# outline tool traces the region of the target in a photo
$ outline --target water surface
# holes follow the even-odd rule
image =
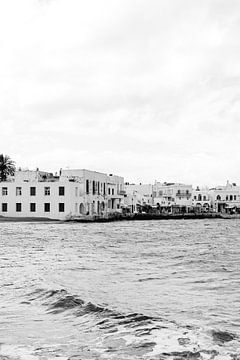
[[[153,359],[237,359],[240,354],[240,316],[239,312],[240,298],[240,277],[239,272],[240,260],[240,220],[209,220],[186,220],[135,221],[99,224],[59,223],[0,223],[0,359],[19,359],[23,360],[50,359],[70,360],[91,359],[116,359],[120,360]]]

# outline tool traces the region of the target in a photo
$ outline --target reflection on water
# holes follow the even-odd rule
[[[0,240],[0,360],[57,359],[63,360],[92,359],[207,359],[238,359],[240,345],[239,282],[240,229],[238,220],[172,220],[164,221],[128,222],[97,224],[11,223],[1,223]]]

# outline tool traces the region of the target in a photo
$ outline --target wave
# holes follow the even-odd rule
[[[150,316],[137,312],[127,313],[115,311],[105,306],[85,301],[79,296],[68,293],[65,289],[51,290],[38,289],[27,295],[29,302],[37,302],[46,307],[46,312],[51,316],[66,312],[69,316],[79,317],[89,315],[91,317],[85,317],[84,322],[79,324],[82,326],[83,331],[96,329],[99,337],[99,331],[102,332],[102,348],[105,353],[118,353],[125,354],[127,359],[130,354],[140,357],[147,353],[151,354],[151,359],[178,359],[207,360],[218,359],[226,348],[230,344],[229,352],[233,358],[236,354],[235,349],[239,342],[237,335],[221,329],[203,329],[187,324],[178,324],[174,321],[167,320],[160,317]],[[87,328],[84,327],[87,321]]]

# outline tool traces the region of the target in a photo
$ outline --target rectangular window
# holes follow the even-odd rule
[[[64,196],[65,194],[65,187],[64,186],[60,186],[59,189],[59,196]]]
[[[114,189],[112,189],[112,195],[114,195]]]
[[[86,180],[86,193],[89,194],[89,180]]]
[[[44,203],[44,212],[50,212],[50,203]]]
[[[2,203],[2,212],[7,212],[8,210],[8,204],[6,203]]]
[[[22,204],[20,203],[16,203],[16,212],[21,212],[22,210]]]
[[[59,203],[59,212],[64,212],[65,210],[65,204],[63,203]]]
[[[16,187],[16,196],[21,196],[22,194],[22,188],[20,187]]]
[[[104,195],[106,195],[106,183],[104,183]]]
[[[109,196],[111,193],[111,189],[109,187],[108,192]]]
[[[238,199],[237,198],[236,194],[235,196],[234,194],[234,200]]]
[[[30,203],[30,212],[36,212],[36,203]]]
[[[94,196],[95,194],[95,181],[93,180],[92,193]]]
[[[97,192],[98,190],[98,195],[100,195],[100,182],[97,183],[97,190],[98,188]]]
[[[44,187],[44,195],[48,196],[49,194],[50,196],[50,187]]]
[[[8,188],[6,187],[2,187],[2,196],[8,195]]]
[[[36,187],[30,187],[30,196],[36,196]]]

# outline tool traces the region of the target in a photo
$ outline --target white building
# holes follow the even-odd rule
[[[198,187],[195,189],[193,189],[192,194],[192,207],[198,209],[199,212],[205,212],[209,211],[212,206],[211,198],[209,194],[209,189],[207,188],[201,189]]]
[[[192,185],[188,185],[177,183],[171,183],[163,182],[165,183],[156,182],[153,186],[153,197],[154,205],[158,206],[159,210],[165,212],[165,211],[170,212],[188,211],[188,210],[192,205]]]
[[[219,212],[235,213],[239,213],[240,211],[240,187],[235,184],[236,183],[230,184],[228,181],[225,186],[218,186],[209,190],[209,194],[211,201],[212,206],[214,211]]]
[[[124,198],[124,203],[125,205],[132,213],[137,212],[141,209],[147,206],[152,206],[153,204],[153,199],[152,195],[153,191],[153,185],[151,184],[133,184],[125,183],[125,188],[126,194]]]
[[[105,174],[87,170],[60,170],[60,176],[54,176],[50,173],[37,171],[17,171],[14,177],[5,182],[0,182],[0,215],[11,217],[30,217],[56,219],[63,220],[71,217],[86,216],[107,216],[112,213],[121,211],[121,205],[123,202],[123,195],[120,194],[124,187],[124,178],[116,176],[109,176]]]

